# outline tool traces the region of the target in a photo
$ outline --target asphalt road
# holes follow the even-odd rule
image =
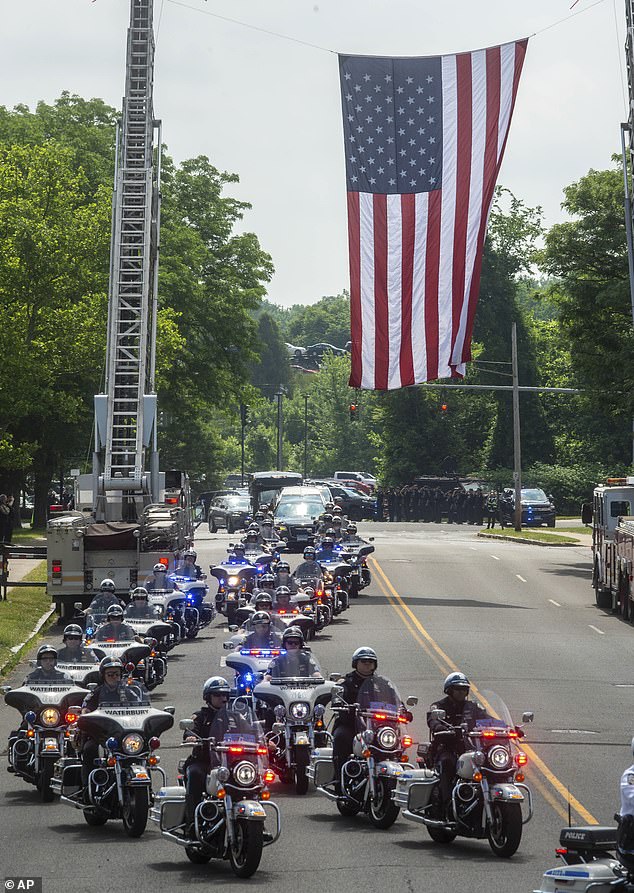
[[[260,891],[318,890],[328,893],[430,890],[439,893],[462,890],[490,893],[534,890],[544,869],[551,866],[560,828],[566,824],[569,798],[573,823],[609,823],[618,805],[618,781],[623,768],[631,762],[634,630],[617,618],[600,613],[593,605],[589,547],[549,548],[478,539],[473,528],[416,524],[363,524],[361,531],[376,538],[372,586],[312,646],[326,672],[348,672],[352,649],[370,643],[380,653],[379,671],[393,679],[403,697],[418,695],[413,732],[415,740],[426,740],[425,709],[442,694],[443,677],[455,667],[467,673],[477,690],[494,690],[505,699],[517,721],[525,709],[535,710],[535,723],[528,728],[528,782],[535,795],[535,817],[525,828],[521,848],[511,860],[497,860],[486,841],[456,841],[445,848],[432,842],[424,828],[400,818],[389,831],[377,831],[363,818],[341,818],[333,804],[313,792],[301,799],[274,783],[271,797],[281,805],[283,826],[281,841],[266,850],[254,882]],[[88,828],[79,813],[60,803],[40,805],[35,791],[2,770],[0,784],[0,875],[43,875],[45,893],[83,893],[89,889],[192,890],[204,883],[241,887],[227,863],[191,866],[181,849],[160,838],[152,823],[142,840],[130,841],[116,821],[103,828]],[[176,719],[190,715],[200,704],[201,682],[220,670],[226,629],[218,620],[195,640],[171,652],[168,679],[152,696],[157,705],[176,704]],[[202,567],[221,558],[231,538],[224,534],[209,535],[202,527],[196,543]],[[163,736],[162,765],[174,779],[180,732],[176,728]],[[4,742],[17,714],[0,705],[0,741]],[[21,668],[11,681],[20,683],[25,669]]]

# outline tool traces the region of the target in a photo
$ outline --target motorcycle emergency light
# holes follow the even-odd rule
[[[29,711],[25,714],[24,718],[27,723],[31,724],[35,722],[36,718],[36,713],[33,711]]]
[[[477,782],[481,782],[483,777],[481,772],[479,770],[473,773],[473,781]]]
[[[270,799],[270,792],[266,789],[265,789],[261,792],[260,797],[260,799],[265,801]]]
[[[494,738],[496,735],[496,731],[487,729],[482,732],[483,737],[488,738]]]
[[[131,662],[128,662],[125,667],[126,671],[128,672],[132,672],[135,668],[135,664]]]
[[[527,754],[521,751],[515,755],[515,761],[518,767],[524,766],[527,764],[528,760]]]
[[[65,720],[66,724],[71,724],[76,722],[80,716],[79,712],[68,711],[65,715]]]
[[[107,749],[112,751],[116,750],[119,746],[119,741],[115,737],[111,737],[107,739],[106,744]]]
[[[275,778],[275,775],[273,771],[274,770],[268,769],[264,772],[263,778],[264,782],[268,784],[273,782]]]
[[[149,741],[149,746],[151,750],[155,750],[159,748],[161,743],[159,738],[157,737],[152,737]]]
[[[229,746],[229,752],[233,754],[243,753],[244,749],[244,748],[240,746],[236,746],[232,745],[233,746]]]
[[[402,739],[402,743],[404,748],[410,747],[412,743],[412,738],[409,736],[404,736]]]

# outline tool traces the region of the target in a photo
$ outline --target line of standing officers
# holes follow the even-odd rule
[[[377,505],[377,520],[392,521],[417,521],[441,523],[443,516],[447,518],[448,523],[482,525],[487,511],[487,498],[481,488],[465,490],[461,487],[446,491],[439,487],[430,487],[422,485],[412,484],[401,487],[378,488],[376,495]]]

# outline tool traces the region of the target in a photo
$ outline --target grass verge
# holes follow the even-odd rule
[[[17,545],[37,545],[46,543],[46,529],[33,529],[28,527],[26,528],[16,528],[13,533],[12,544]]]
[[[516,531],[508,528],[488,530],[485,528],[480,532],[484,534],[490,533],[500,537],[504,537],[550,543],[576,543],[580,541],[575,538],[568,536],[564,536],[553,533],[548,533],[533,529],[524,529],[520,531]]]
[[[558,526],[556,529],[557,533],[562,532],[576,534],[587,535],[592,536],[592,527],[583,525],[579,525],[575,526]]]
[[[8,663],[1,675],[8,673],[20,660],[20,653],[13,655],[10,649],[25,640],[36,625],[41,616],[50,609],[51,601],[44,588],[36,587],[18,587],[9,591],[6,602],[0,600],[0,667]],[[46,562],[43,562],[24,577],[24,582],[44,582],[46,578]],[[50,623],[54,623],[56,618],[54,614],[50,619]],[[43,632],[48,627],[44,625]]]

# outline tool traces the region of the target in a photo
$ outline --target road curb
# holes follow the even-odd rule
[[[479,532],[477,536],[481,538],[491,539],[499,541],[535,545],[546,547],[552,547],[559,548],[584,546],[584,542],[578,541],[573,543],[563,542],[559,543],[555,542],[547,542],[529,539],[512,537],[496,534],[492,534]]]
[[[5,669],[14,659],[37,635],[40,630],[55,611],[55,605],[53,604],[50,610],[46,612],[40,617],[31,633],[29,635],[23,642],[11,648],[10,651],[12,656],[2,665],[0,667],[0,674],[4,673]]]

